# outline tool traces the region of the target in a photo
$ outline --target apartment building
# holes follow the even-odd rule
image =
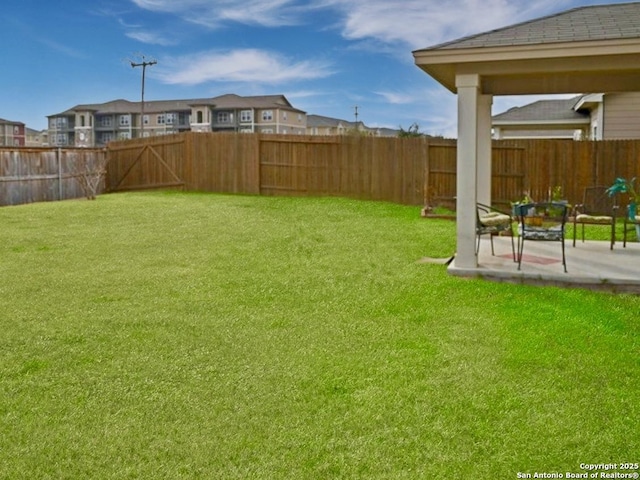
[[[355,134],[380,137],[393,137],[398,136],[400,130],[386,128],[372,127],[366,126],[362,121],[352,122],[340,119],[317,115],[307,115],[307,126],[306,130],[308,135],[344,135]]]
[[[25,130],[26,132],[25,124],[21,122],[12,121],[0,118],[0,146],[10,147],[21,146],[25,146],[26,139]]]
[[[306,113],[292,106],[284,95],[248,96],[244,97],[233,94],[227,94],[221,96],[202,99],[147,101],[143,104],[120,99],[100,104],[90,104],[78,105],[58,114],[48,116],[48,141],[51,146],[68,146],[85,147],[104,146],[110,141],[176,133],[187,131],[204,132],[245,132],[295,134],[304,134],[306,130]]]

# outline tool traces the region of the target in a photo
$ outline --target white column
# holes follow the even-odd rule
[[[456,268],[477,268],[478,264],[475,249],[476,236],[475,234],[477,191],[477,165],[479,153],[477,137],[479,122],[480,98],[480,77],[476,73],[456,76],[456,84],[458,96],[458,121],[456,206],[457,228],[457,243],[455,263]]]
[[[492,148],[491,127],[491,111],[493,95],[480,95],[478,106],[477,142],[478,147],[477,168],[477,194],[478,202],[488,205],[491,205],[492,198],[491,193]]]

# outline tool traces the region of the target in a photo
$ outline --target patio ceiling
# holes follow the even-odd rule
[[[491,204],[491,107],[493,96],[501,95],[552,94],[577,94],[640,91],[640,1],[578,8],[493,31],[467,37],[413,52],[416,65],[458,96],[457,194],[456,205],[457,227],[457,247],[455,260],[451,268],[475,269],[479,267],[475,244],[476,203]]]
[[[414,57],[417,65],[453,93],[457,93],[456,75],[477,74],[481,76],[481,90],[483,94],[502,95],[545,94],[640,91],[640,38],[633,40],[611,40],[594,42],[562,43],[551,45],[459,48],[427,49],[414,52]]]

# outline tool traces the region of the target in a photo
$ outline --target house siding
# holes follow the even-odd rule
[[[605,140],[612,139],[640,139],[640,92],[635,92],[631,93],[623,93],[619,94],[615,93],[607,94],[604,107],[604,127],[603,132]]]

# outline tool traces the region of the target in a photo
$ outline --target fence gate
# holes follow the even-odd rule
[[[167,188],[185,188],[185,182],[183,178],[184,164],[183,160],[184,152],[184,138],[165,139],[161,138],[143,139],[139,142],[129,142],[108,147],[109,161],[109,170],[107,180],[107,191],[122,191]]]

